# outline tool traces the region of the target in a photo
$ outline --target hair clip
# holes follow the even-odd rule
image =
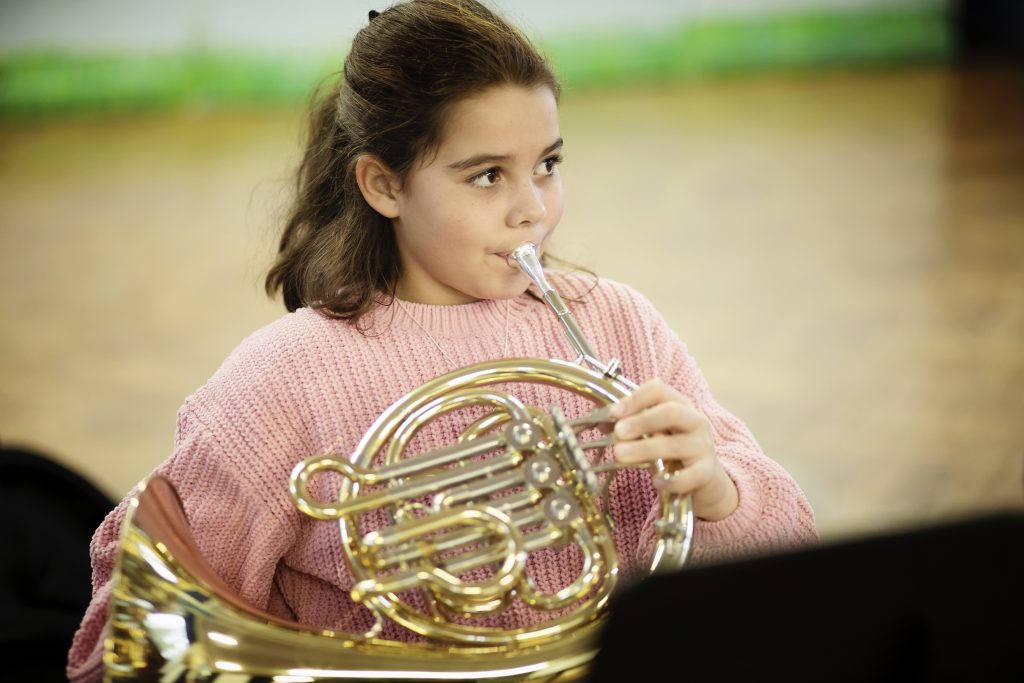
[[[381,14],[379,12],[375,10],[370,10],[369,13],[369,20],[372,20],[371,21]]]

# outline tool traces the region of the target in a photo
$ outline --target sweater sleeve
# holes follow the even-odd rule
[[[696,520],[693,561],[697,564],[720,561],[747,555],[769,552],[817,542],[818,538],[812,509],[805,495],[793,478],[783,467],[765,455],[747,427],[716,401],[702,372],[682,341],[647,301],[641,297],[641,303],[653,321],[650,334],[654,355],[654,375],[688,396],[709,421],[717,453],[725,471],[735,483],[739,496],[738,508],[725,519],[716,521]],[[649,539],[653,540],[657,509],[649,517],[643,533],[641,547],[649,547]]]
[[[260,487],[252,480],[247,468],[239,466],[238,457],[209,428],[187,402],[180,412],[173,455],[155,471],[167,477],[178,490],[196,543],[215,571],[246,601],[272,612],[279,606],[270,594],[278,561],[287,551],[294,533],[289,522],[262,500]],[[90,549],[93,573],[93,596],[69,652],[67,675],[72,683],[98,682],[102,676],[102,656],[114,564],[119,546],[119,536],[130,498],[137,492],[135,488],[107,517],[93,536]]]

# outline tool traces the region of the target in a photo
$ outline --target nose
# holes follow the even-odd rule
[[[507,224],[511,227],[526,227],[534,225],[542,221],[547,216],[547,208],[544,202],[543,191],[532,179],[520,184],[515,193],[510,207]]]

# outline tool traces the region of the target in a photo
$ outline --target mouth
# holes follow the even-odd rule
[[[519,267],[515,262],[510,256],[511,251],[505,251],[501,252],[495,252],[493,255],[500,259],[512,271],[519,271]]]
[[[522,244],[506,251],[493,252],[494,255],[500,258],[508,264],[513,270],[520,270],[519,266],[512,257],[512,253],[518,249]],[[533,243],[536,247],[536,243]]]

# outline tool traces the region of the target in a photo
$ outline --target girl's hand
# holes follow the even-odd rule
[[[624,464],[651,463],[659,459],[665,461],[668,477],[654,477],[656,488],[680,494],[693,494],[695,516],[712,521],[723,519],[734,511],[738,504],[738,493],[733,482],[724,470],[715,451],[708,420],[688,398],[658,379],[645,382],[632,394],[610,409],[610,417],[616,421],[614,428],[616,459]]]

